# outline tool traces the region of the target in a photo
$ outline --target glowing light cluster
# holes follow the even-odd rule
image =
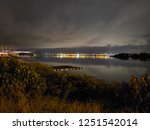
[[[71,54],[63,53],[59,53],[61,54],[52,54],[48,55],[51,57],[62,58],[78,58],[76,59],[81,58],[93,58],[106,59],[110,58],[111,57],[107,54],[82,54],[76,53],[78,54],[73,54],[69,53]]]

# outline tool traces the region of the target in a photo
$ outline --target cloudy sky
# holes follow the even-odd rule
[[[6,43],[13,46],[24,47],[46,47],[50,48],[59,47],[69,47],[92,46],[105,46],[112,45],[110,46],[121,45],[150,45],[150,0],[0,0],[0,44]]]

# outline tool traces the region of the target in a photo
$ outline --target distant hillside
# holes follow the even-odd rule
[[[122,60],[130,60],[128,59],[137,60],[146,61],[150,61],[150,53],[119,53],[121,54],[117,54],[113,56],[111,56]]]
[[[47,48],[31,49],[29,50],[36,51],[38,53],[48,52],[51,53],[89,53],[87,54],[94,53],[111,53],[115,54],[120,53],[128,53],[132,52],[136,53],[145,52],[150,52],[150,46],[146,45],[138,46],[134,46],[128,45],[126,46],[116,46],[110,47],[112,46],[100,47],[84,47],[68,48]]]

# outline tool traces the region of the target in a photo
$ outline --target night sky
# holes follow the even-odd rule
[[[120,45],[118,46],[129,45],[150,45],[150,0],[0,0],[0,44],[8,44],[12,46],[23,47],[42,47],[46,48],[65,47],[95,46],[113,46]]]

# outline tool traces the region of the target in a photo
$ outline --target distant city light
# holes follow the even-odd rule
[[[61,52],[60,57],[61,58],[63,58],[63,54]]]
[[[63,58],[82,58],[80,59],[87,58],[93,58],[106,59],[110,58],[109,54],[103,53],[105,54],[87,54],[73,53],[59,53],[57,54],[49,54],[50,57]]]
[[[80,54],[77,54],[77,58],[80,58]]]

